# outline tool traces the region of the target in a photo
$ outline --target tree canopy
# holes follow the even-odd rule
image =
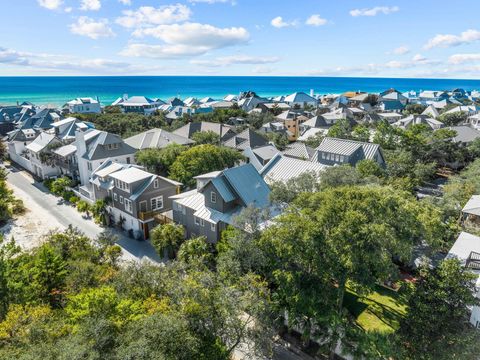
[[[170,167],[170,177],[181,182],[186,186],[193,186],[195,183],[193,177],[206,173],[232,167],[244,158],[238,151],[225,147],[221,147],[208,144],[204,144],[190,148],[179,155]]]

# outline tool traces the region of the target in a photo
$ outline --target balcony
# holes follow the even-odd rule
[[[153,220],[156,215],[160,215],[160,211],[149,211],[147,212],[139,212],[138,217],[141,221],[148,221]]]
[[[466,268],[468,268],[474,270],[480,270],[480,253],[479,253],[472,251],[469,256],[466,262]]]
[[[139,212],[138,217],[140,221],[145,222],[151,221],[153,220],[157,222],[159,224],[165,224],[173,222],[171,211],[151,211],[147,212]]]

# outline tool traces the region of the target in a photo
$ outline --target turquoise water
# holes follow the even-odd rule
[[[313,88],[317,94],[334,93],[340,93],[346,91],[354,91],[379,92],[392,87],[401,91],[416,90],[451,90],[455,88],[463,88],[467,90],[480,89],[480,80],[428,79],[374,78],[320,77],[224,77],[202,76],[141,76],[129,77],[0,77],[0,104],[13,104],[19,101],[30,101],[36,104],[46,104],[61,105],[71,99],[78,97],[98,97],[103,104],[108,104],[124,94],[132,95],[141,95],[164,99],[176,96],[184,98],[188,96],[222,98],[227,94],[237,94],[242,91],[251,90],[262,96],[270,96],[288,94],[297,91],[309,92]]]

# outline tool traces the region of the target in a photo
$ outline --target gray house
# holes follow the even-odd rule
[[[197,183],[197,189],[171,197],[173,201],[173,218],[175,222],[185,227],[187,237],[205,236],[208,242],[215,243],[220,239],[221,232],[229,225],[233,224],[233,218],[249,205],[259,208],[268,208],[270,190],[268,186],[252,164],[246,164],[241,166],[206,174],[196,177]]]
[[[367,159],[376,161],[381,167],[385,166],[385,160],[380,146],[376,144],[351,140],[325,137],[317,148],[312,160],[325,165],[337,165],[348,164],[355,166],[359,161]]]
[[[141,150],[151,148],[164,148],[170,144],[175,143],[181,145],[187,145],[195,143],[186,137],[165,131],[165,130],[154,128],[128,138],[124,140],[126,144],[138,150]]]
[[[144,171],[140,167],[129,164],[122,164],[109,160],[102,164],[100,168],[96,170],[91,179],[95,194],[95,199],[102,199],[108,196],[111,200],[109,211],[112,223],[120,224],[124,229],[133,231],[135,237],[147,239],[150,231],[157,223],[165,220],[166,214],[172,207],[172,201],[170,197],[178,193],[182,184],[178,182]]]

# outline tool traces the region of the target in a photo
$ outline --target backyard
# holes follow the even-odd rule
[[[364,297],[360,296],[350,289],[347,292],[344,300],[345,306],[356,319],[358,325],[366,331],[375,331],[383,333],[393,332],[398,329],[400,319],[407,313],[406,300],[404,294],[404,284],[397,292],[382,286],[376,286],[375,291]]]

